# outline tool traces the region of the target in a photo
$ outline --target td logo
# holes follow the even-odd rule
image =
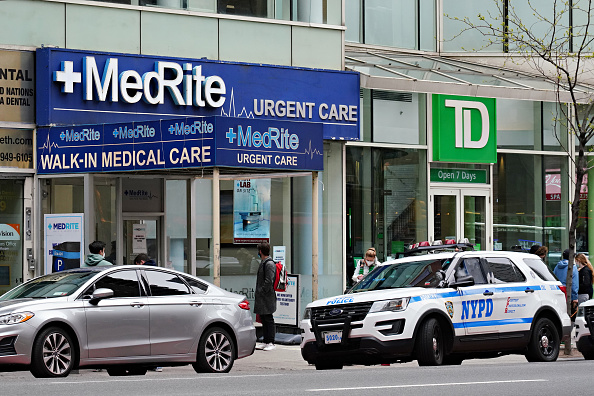
[[[457,162],[496,163],[496,112],[495,99],[438,95],[433,95],[433,161]]]

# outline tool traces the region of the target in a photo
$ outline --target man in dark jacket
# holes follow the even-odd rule
[[[254,309],[254,312],[259,315],[263,329],[263,343],[258,343],[255,348],[267,351],[275,348],[274,342],[275,334],[275,326],[273,314],[276,310],[276,293],[274,289],[274,282],[276,271],[276,267],[274,262],[270,256],[270,245],[265,242],[258,244],[258,254],[261,259],[257,274]]]

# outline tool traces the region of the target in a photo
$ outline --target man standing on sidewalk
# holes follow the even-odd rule
[[[273,314],[276,310],[276,293],[274,289],[274,283],[276,268],[274,261],[269,257],[270,251],[270,245],[265,242],[258,244],[258,255],[261,259],[257,274],[254,309],[254,312],[259,315],[263,329],[263,343],[258,343],[255,348],[267,351],[275,348],[274,342],[275,336],[275,326]]]

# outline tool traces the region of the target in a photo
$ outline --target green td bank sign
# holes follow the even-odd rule
[[[432,109],[433,127],[433,160],[444,162],[487,163],[495,163],[497,154],[496,131],[496,106],[495,99],[489,98],[463,97],[459,96],[433,95]]]

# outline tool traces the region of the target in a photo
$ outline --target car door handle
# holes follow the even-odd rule
[[[142,308],[145,304],[141,302],[131,302],[130,305],[135,308]]]
[[[190,303],[189,304],[194,307],[198,307],[202,306],[203,303],[200,301],[190,301]]]
[[[534,293],[535,290],[530,288],[526,288],[525,291],[525,293]]]
[[[492,291],[490,291],[486,290],[483,294],[483,295],[488,296],[490,296],[494,294]]]

